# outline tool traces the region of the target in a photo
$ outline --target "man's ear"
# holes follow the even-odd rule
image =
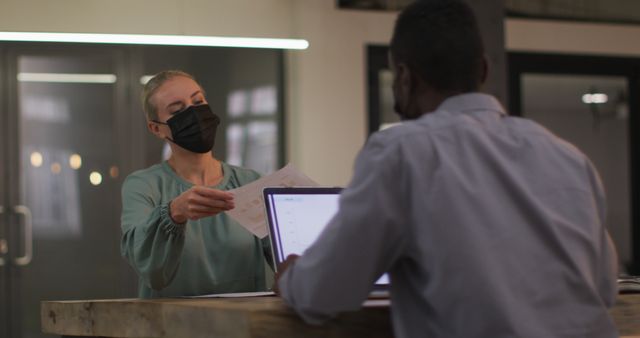
[[[489,68],[488,59],[486,55],[487,54],[484,54],[482,60],[481,67],[480,80],[480,84],[481,86],[485,84],[488,78]]]
[[[412,87],[414,85],[411,71],[407,64],[401,63],[396,66],[396,75],[398,83],[402,92],[407,93],[411,93]]]

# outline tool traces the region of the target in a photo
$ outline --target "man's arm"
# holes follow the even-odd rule
[[[598,210],[598,214],[602,227],[600,242],[598,267],[595,278],[598,284],[598,290],[604,303],[609,307],[614,306],[618,292],[617,278],[618,274],[618,259],[616,250],[607,229],[607,222],[606,199],[603,185],[597,171],[591,162],[587,161],[587,170],[596,205]]]
[[[402,155],[399,143],[388,145],[384,139],[373,136],[359,155],[356,163],[354,177],[350,185],[343,192],[340,199],[339,210],[313,245],[298,260],[294,257],[287,260],[286,265],[280,267],[277,283],[282,297],[306,322],[318,324],[340,312],[358,310],[370,291],[374,283],[402,254],[406,238],[406,229],[405,212],[410,208],[403,200],[406,195],[406,183],[401,168],[400,161]]]

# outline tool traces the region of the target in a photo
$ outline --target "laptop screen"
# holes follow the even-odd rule
[[[263,193],[265,202],[273,252],[276,263],[281,263],[288,255],[293,254],[301,255],[316,239],[338,210],[338,204],[341,188],[312,187],[300,188],[283,188],[265,188]],[[386,273],[374,284],[379,285],[385,285],[390,282]]]

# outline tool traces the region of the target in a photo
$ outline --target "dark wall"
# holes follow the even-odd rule
[[[506,105],[507,101],[506,78],[506,57],[504,33],[505,0],[485,0],[481,1],[467,0],[476,13],[478,21],[481,31],[489,64],[489,77],[485,86],[484,90],[498,97],[501,102]]]

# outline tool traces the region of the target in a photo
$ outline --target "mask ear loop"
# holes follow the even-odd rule
[[[159,121],[154,119],[155,120],[150,120],[150,121],[155,123],[164,125],[168,125],[168,123]],[[175,141],[168,137],[165,137],[165,139],[175,144]]]

